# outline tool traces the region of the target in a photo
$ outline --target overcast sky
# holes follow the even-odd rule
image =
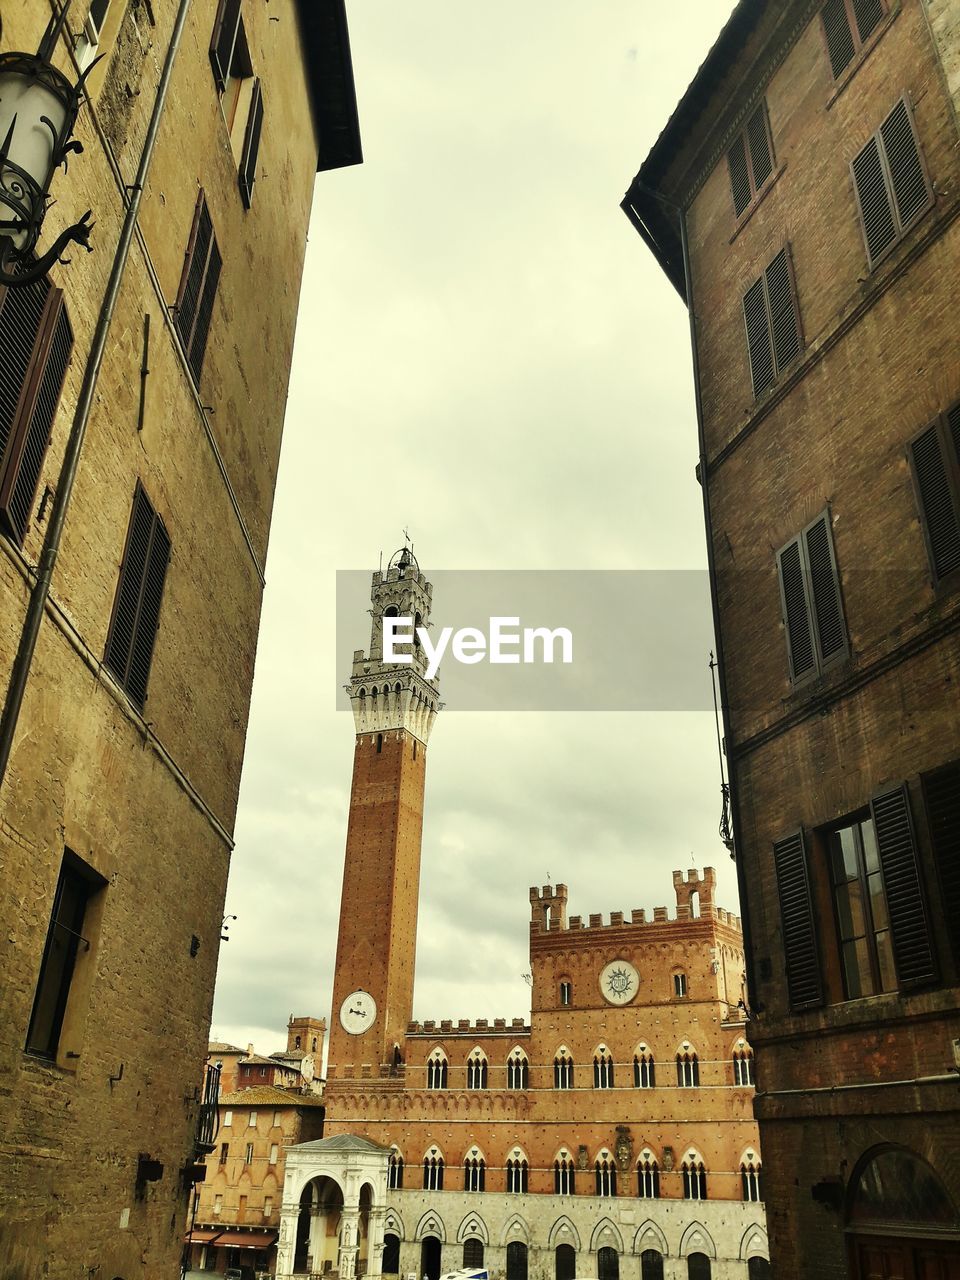
[[[732,9],[728,0],[664,5],[648,0],[484,0],[347,0],[365,163],[318,176],[267,573],[267,584],[227,910],[237,916],[221,954],[212,1035],[266,1052],[283,1047],[288,1014],[329,1016],[354,736],[350,713],[334,711],[335,690],[350,674],[334,662],[336,570],[373,570],[411,535],[422,569],[702,569],[705,564],[687,319],[681,302],[618,207],[626,188]],[[439,716],[429,747],[415,1005],[416,1018],[527,1016],[528,887],[551,878],[569,884],[572,915],[673,903],[672,869],[715,865],[721,905],[737,909],[735,870],[718,838],[719,781],[713,713],[468,713],[447,709]],[[709,696],[706,629],[703,656],[688,675]],[[624,637],[622,680],[642,657]]]

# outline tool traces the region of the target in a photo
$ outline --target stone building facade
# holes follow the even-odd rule
[[[714,616],[723,674],[724,733],[744,915],[751,1011],[748,1038],[759,1060],[756,1108],[764,1154],[773,1271],[779,1277],[960,1276],[960,1011],[960,595],[960,339],[954,319],[954,283],[960,263],[960,27],[956,5],[935,0],[744,3],[737,8],[627,192],[622,206],[690,310]]]
[[[26,1280],[83,1275],[166,1280],[178,1270],[188,1189],[195,1170],[199,1072],[204,1061],[245,737],[269,532],[303,260],[316,171],[361,160],[343,3],[146,0],[77,1],[53,60],[73,80],[93,63],[75,133],[84,148],[54,180],[51,232],[93,210],[92,253],[74,252],[41,283],[0,291],[0,698],[6,698],[41,555],[54,570],[18,718],[4,705],[2,729],[12,729],[12,748],[0,787],[0,880],[5,930],[0,1030],[0,1276]],[[89,358],[161,84],[168,87],[99,372]],[[53,8],[46,0],[4,4],[1,51],[37,49]],[[93,388],[73,489],[63,461],[80,438],[81,387]],[[44,541],[69,491],[61,541]]]
[[[438,1277],[443,1271],[483,1262],[494,1276],[648,1280],[657,1276],[759,1277],[767,1274],[760,1151],[752,1113],[753,1061],[745,1038],[742,934],[738,918],[714,903],[714,870],[674,872],[675,909],[569,917],[566,885],[530,889],[531,1017],[520,1020],[411,1022],[426,749],[437,707],[437,686],[422,676],[422,655],[406,666],[383,664],[378,637],[387,610],[429,621],[432,589],[408,550],[373,577],[371,649],[355,655],[350,691],[357,729],[326,1087],[326,1137],[313,1154],[304,1146],[285,1185],[277,1275],[304,1275],[334,1265],[347,1280],[358,1272]],[[350,1183],[346,1168],[359,1150],[380,1161],[387,1187],[385,1218],[374,1180]],[[336,1247],[335,1219],[356,1208],[358,1229]]]

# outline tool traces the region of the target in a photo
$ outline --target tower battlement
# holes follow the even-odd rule
[[[716,873],[713,867],[705,867],[702,875],[695,869],[672,872],[677,902],[675,915],[670,915],[667,906],[654,906],[651,918],[643,908],[632,909],[629,914],[619,911],[611,911],[605,924],[603,913],[592,913],[585,919],[579,915],[567,917],[567,885],[545,886],[542,890],[534,886],[529,889],[531,908],[531,934],[596,931],[601,929],[620,930],[631,927],[669,923],[674,924],[695,919],[713,919],[738,931],[742,928],[739,916],[715,905],[714,896]],[[693,896],[697,894],[699,901],[699,912],[694,914]]]

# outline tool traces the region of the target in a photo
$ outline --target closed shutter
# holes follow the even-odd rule
[[[823,514],[805,532],[804,537],[817,642],[821,665],[846,650],[846,636],[840,594],[839,581],[830,532],[828,514]]]
[[[786,247],[775,256],[765,273],[775,360],[777,372],[781,372],[799,353],[801,347],[798,321]]]
[[[749,147],[754,191],[758,192],[772,172],[773,162],[767,126],[765,99],[750,118],[746,128],[746,135]]]
[[[911,117],[905,100],[901,99],[881,126],[880,134],[892,183],[898,217],[901,229],[905,229],[922,209],[929,203],[929,192]]]
[[[216,291],[223,261],[214,235],[212,222],[203,192],[201,190],[196,208],[175,309],[176,323],[195,381],[199,384]]]
[[[262,129],[263,115],[263,104],[261,82],[258,77],[254,85],[250,109],[246,127],[241,163],[239,173],[239,184],[242,200],[245,208],[249,209],[251,205],[253,188],[256,177],[256,169]]]
[[[754,396],[758,397],[774,382],[774,366],[763,281],[761,277],[744,295],[743,306]]]
[[[859,37],[862,44],[866,41],[879,24],[884,15],[882,0],[852,0],[852,4]]]
[[[956,964],[960,967],[960,763],[955,763],[923,776],[921,781],[930,834],[938,875],[943,918]]]
[[[906,784],[873,797],[871,804],[889,917],[895,962],[900,988],[909,988],[929,983],[937,978],[938,970],[929,931]]]
[[[900,99],[878,131],[852,161],[852,169],[862,220],[869,264],[872,268],[882,256],[906,231],[923,211],[932,204],[933,194],[925,173],[913,120],[906,99]]]
[[[828,0],[822,11],[822,16],[830,60],[834,78],[838,77],[853,59],[855,51],[854,41],[847,14],[845,0]]]
[[[868,261],[872,265],[897,238],[897,229],[884,175],[879,144],[876,138],[872,138],[853,161],[852,166],[868,255]]]
[[[739,135],[728,153],[728,161],[735,212],[737,216],[749,205],[752,193],[747,161],[745,136]]]
[[[735,213],[738,217],[747,208],[755,194],[763,187],[773,170],[773,154],[767,120],[766,103],[764,99],[750,117],[743,132],[738,136],[728,152],[728,162]]]
[[[165,578],[170,552],[170,540],[162,521],[154,510],[139,482],[135,496],[105,654],[105,663],[124,687],[135,704],[142,709],[145,701]]]
[[[25,538],[73,344],[73,334],[60,290],[51,287],[48,281],[38,281],[31,285],[6,290],[0,298],[0,525],[20,544]]]
[[[218,91],[222,93],[225,88],[230,69],[240,16],[241,0],[220,0],[211,40],[210,51],[210,58]]]
[[[823,1004],[823,991],[819,960],[813,907],[808,874],[804,836],[802,829],[774,843],[774,860],[777,882],[789,1002],[793,1010],[812,1008]]]
[[[813,645],[806,581],[799,537],[781,550],[778,556],[778,567],[780,580],[782,605],[788,646],[788,659],[792,681],[798,681],[816,670],[816,658]]]
[[[910,452],[929,554],[935,578],[939,579],[960,568],[960,503],[956,481],[957,471],[951,466],[950,449],[954,451],[954,458],[960,461],[960,451],[956,443],[960,428],[960,405],[947,415],[948,435],[944,436],[941,420],[936,421],[911,443]]]

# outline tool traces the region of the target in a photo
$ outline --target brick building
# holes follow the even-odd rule
[[[177,1273],[199,1110],[196,1082],[205,1055],[260,613],[269,530],[307,229],[317,169],[361,160],[343,4],[336,0],[274,1],[76,0],[52,59],[74,83],[81,67],[90,70],[76,133],[84,148],[53,181],[49,236],[92,209],[92,253],[73,252],[42,281],[0,291],[0,741],[11,745],[0,765],[0,893],[6,926],[0,1016],[0,1275],[22,1279],[91,1276],[166,1280]],[[54,7],[46,0],[4,4],[0,53],[37,50]],[[19,714],[10,672],[25,653],[30,664]],[[31,662],[26,619],[39,602],[39,631]],[[93,340],[109,324],[101,364]]]
[[[510,1280],[539,1279],[766,1276],[767,1270],[760,1155],[752,1111],[753,1075],[742,1010],[744,955],[739,919],[714,903],[714,871],[674,873],[676,911],[568,917],[566,885],[530,890],[531,1017],[527,1020],[411,1022],[426,751],[438,704],[437,682],[425,680],[422,653],[409,665],[384,665],[380,644],[382,620],[390,611],[428,621],[433,592],[409,550],[373,576],[371,648],[355,655],[350,688],[356,734],[326,1089],[326,1138],[289,1152],[276,1274],[300,1276],[335,1266],[346,1280],[361,1272],[437,1276],[464,1265],[483,1265]],[[373,1170],[380,1158],[384,1193]]]
[[[631,185],[622,206],[689,307],[694,357],[704,503],[752,1009],[748,1037],[758,1056],[756,1109],[763,1146],[772,1267],[779,1277],[957,1277],[960,1273],[960,1012],[960,595],[960,345],[953,298],[960,257],[960,19],[948,0],[839,0],[774,3],[741,1]]]

